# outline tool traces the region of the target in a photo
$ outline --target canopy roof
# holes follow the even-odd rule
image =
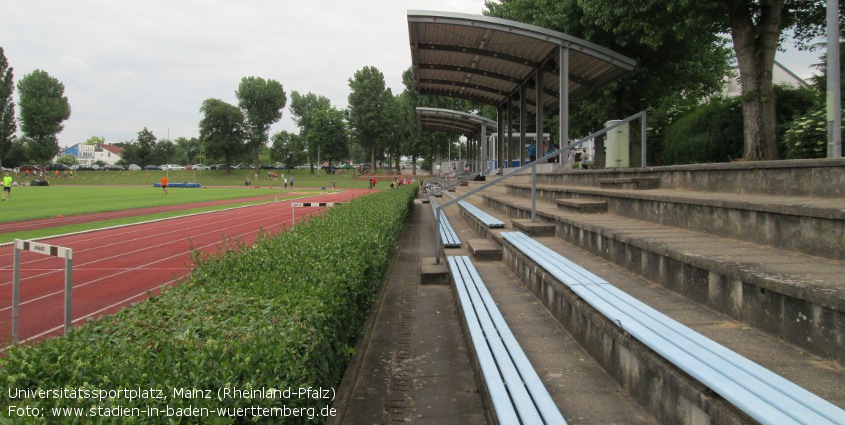
[[[575,100],[604,85],[633,68],[635,61],[597,45],[562,33],[535,26],[497,18],[468,14],[411,10],[407,12],[412,59],[413,73],[418,94],[449,96],[503,107],[508,97],[518,98],[520,86],[535,87],[535,71],[542,68],[542,99],[544,111],[557,110],[561,82],[558,60],[561,48],[568,48],[568,86],[569,100]],[[526,110],[530,112],[536,110],[537,100],[536,90],[526,90]]]
[[[496,121],[485,118],[481,116],[469,113],[458,111],[436,108],[416,107],[418,126],[422,129],[433,131],[441,131],[463,135],[470,137],[480,133],[482,126],[486,124],[491,130],[496,128]]]

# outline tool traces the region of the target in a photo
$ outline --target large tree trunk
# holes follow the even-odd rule
[[[772,78],[775,52],[779,41],[781,18],[784,0],[773,0],[762,6],[758,21],[754,23],[754,16],[749,8],[749,0],[725,0],[730,18],[732,37],[739,67],[742,90],[742,103],[744,122],[744,159],[749,160],[769,160],[778,159],[775,102]]]

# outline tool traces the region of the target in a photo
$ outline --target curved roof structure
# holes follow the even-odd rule
[[[611,81],[634,67],[635,61],[597,45],[562,33],[523,23],[479,15],[412,10],[407,13],[411,48],[413,71],[418,94],[448,96],[471,100],[479,103],[502,106],[510,96],[517,97],[521,85],[535,87],[536,70],[542,70],[542,110],[557,110],[561,84],[560,72],[561,48],[568,50],[568,59],[562,68],[568,69],[568,100],[574,100]],[[538,98],[536,90],[526,90],[526,110],[532,111],[536,109]]]
[[[496,121],[488,119],[478,115],[457,111],[437,108],[417,107],[416,110],[419,127],[426,130],[435,131],[441,131],[468,136],[472,136],[479,133],[483,125],[486,125],[492,129],[496,128]]]

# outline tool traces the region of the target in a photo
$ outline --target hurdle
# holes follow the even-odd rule
[[[339,202],[306,202],[304,203],[291,203],[293,217],[291,227],[295,226],[296,220],[296,215],[295,213],[296,207],[330,207],[336,205],[343,204]]]
[[[65,302],[64,331],[66,335],[71,325],[71,312],[72,264],[73,250],[70,248],[55,246],[26,240],[15,239],[14,244],[14,252],[12,308],[12,331],[13,343],[18,343],[18,337],[19,301],[20,279],[20,259],[21,251],[28,251],[41,254],[65,259]]]

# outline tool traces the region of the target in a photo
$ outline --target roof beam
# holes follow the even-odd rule
[[[471,54],[502,60],[528,67],[533,69],[541,64],[524,58],[522,58],[514,55],[471,47],[459,46],[440,44],[422,44],[422,43],[417,46],[420,51],[432,50]]]

